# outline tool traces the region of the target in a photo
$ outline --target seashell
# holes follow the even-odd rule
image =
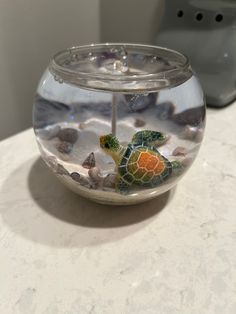
[[[96,183],[98,183],[102,181],[102,178],[101,171],[98,167],[94,167],[88,170],[88,174],[92,181]]]
[[[143,127],[146,123],[144,120],[137,118],[134,123],[134,126],[137,127]]]
[[[62,128],[58,134],[58,137],[61,141],[66,142],[73,144],[77,141],[78,137],[78,131],[76,129],[70,128],[64,128],[63,130]]]
[[[107,175],[103,180],[103,187],[106,188],[115,188],[116,180],[117,178],[117,174],[111,173]]]
[[[83,167],[87,169],[90,169],[96,166],[96,163],[94,154],[93,152],[89,154],[87,158],[86,158],[82,164]]]
[[[52,125],[42,129],[37,129],[36,131],[36,135],[41,139],[45,140],[49,140],[57,136],[61,129],[60,126],[56,125]]]
[[[183,156],[187,155],[187,152],[186,148],[179,146],[177,147],[176,147],[172,153],[173,156]]]
[[[60,175],[70,175],[70,174],[65,167],[60,164],[58,164],[56,169],[56,173]]]
[[[67,142],[60,142],[62,143],[57,143],[56,146],[57,150],[61,153],[65,154],[69,154],[72,150],[73,149],[73,145],[71,143]]]
[[[170,118],[173,114],[175,110],[175,105],[171,102],[164,102],[162,103],[161,103],[156,106],[157,118],[161,120],[166,120]]]

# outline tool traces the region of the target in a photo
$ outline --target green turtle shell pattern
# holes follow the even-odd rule
[[[164,181],[171,175],[172,171],[172,164],[153,147],[149,147],[138,144],[128,144],[127,148],[122,157],[118,170],[121,177],[129,186],[134,184],[143,186],[148,187],[154,187],[160,185]]]

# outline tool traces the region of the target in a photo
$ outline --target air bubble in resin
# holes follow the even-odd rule
[[[66,52],[56,55],[40,81],[34,103],[33,115],[36,138],[42,157],[48,166],[64,184],[77,193],[92,200],[102,203],[121,205],[139,203],[157,196],[173,187],[186,172],[195,159],[203,137],[205,122],[205,105],[202,91],[197,79],[193,74],[190,67],[186,65],[185,57],[175,52],[160,48],[138,45],[115,45],[111,44],[72,48]],[[166,79],[163,87],[162,77]],[[153,78],[150,82],[150,72]],[[170,69],[174,70],[172,75]]]

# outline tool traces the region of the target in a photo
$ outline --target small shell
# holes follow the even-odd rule
[[[86,158],[82,164],[83,167],[87,169],[90,169],[96,166],[96,163],[94,154],[93,152],[89,154],[87,158]]]
[[[186,148],[179,146],[177,147],[176,147],[172,153],[173,156],[183,156],[187,155],[187,152]]]
[[[63,142],[67,142],[73,144],[77,141],[78,137],[78,131],[76,129],[70,128],[64,128],[63,130],[62,128],[58,134],[58,138]]]
[[[57,165],[56,173],[60,175],[70,175],[70,174],[66,169],[65,167],[60,164]]]
[[[137,127],[143,127],[146,123],[144,120],[140,119],[137,118],[134,123],[134,126]]]
[[[68,154],[72,151],[73,147],[73,145],[71,143],[67,142],[62,142],[57,144],[56,143],[56,147],[59,152],[64,154]]]
[[[92,181],[96,183],[97,183],[101,182],[102,178],[101,172],[99,168],[98,167],[94,167],[88,170],[88,174]]]
[[[111,173],[109,174],[104,178],[103,183],[103,187],[106,188],[115,188],[116,178],[117,180],[117,174]]]

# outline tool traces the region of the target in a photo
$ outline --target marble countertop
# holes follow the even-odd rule
[[[94,204],[70,192],[53,176],[40,160],[32,129],[0,142],[0,313],[9,314],[131,314],[212,314],[236,314],[236,103],[224,109],[218,110],[209,110],[205,138],[197,160],[175,190],[147,203],[130,207],[109,207]]]

